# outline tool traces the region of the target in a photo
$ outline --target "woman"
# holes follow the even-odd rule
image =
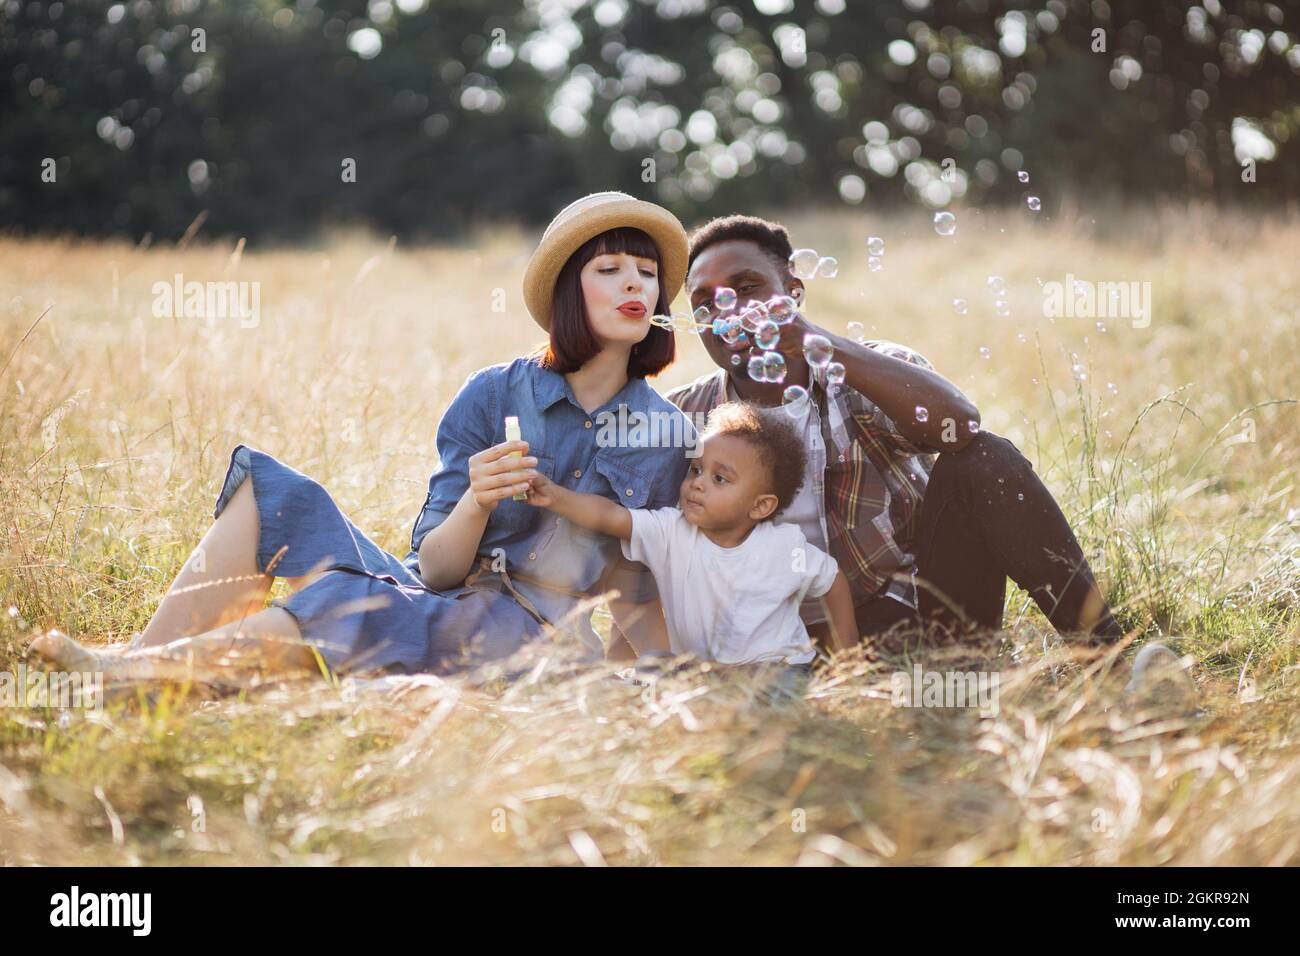
[[[439,462],[403,560],[379,548],[343,514],[323,487],[272,456],[243,444],[236,446],[215,508],[213,524],[132,649],[121,655],[91,650],[54,630],[33,642],[32,652],[67,669],[103,671],[107,680],[189,676],[194,666],[222,668],[247,659],[263,672],[328,667],[330,671],[446,671],[507,655],[544,632],[570,625],[594,657],[603,650],[586,610],[564,621],[583,599],[617,587],[623,596],[611,605],[618,624],[630,626],[636,605],[655,641],[663,624],[653,580],[646,568],[623,560],[617,540],[577,528],[515,497],[535,475],[639,509],[673,505],[688,462],[681,447],[607,447],[602,420],[635,412],[682,416],[644,380],[672,363],[676,349],[671,331],[650,325],[650,316],[666,312],[685,278],[688,242],[683,227],[670,212],[620,192],[592,193],[564,208],[549,225],[525,270],[524,299],[531,316],[549,333],[549,343],[520,358],[470,374],[438,425]],[[287,578],[294,593],[262,609],[275,576]],[[505,417],[517,416],[523,441],[505,440]]]

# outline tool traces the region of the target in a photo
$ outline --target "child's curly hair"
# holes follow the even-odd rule
[[[750,402],[727,402],[714,408],[709,414],[703,437],[713,434],[731,435],[746,440],[758,453],[759,459],[767,467],[770,480],[768,487],[778,500],[777,508],[769,518],[776,518],[790,505],[802,484],[806,468],[806,453],[801,438],[789,416],[781,409],[769,409]]]

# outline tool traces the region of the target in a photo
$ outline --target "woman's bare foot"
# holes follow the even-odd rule
[[[66,671],[91,672],[102,672],[117,655],[88,648],[57,629],[52,629],[33,641],[27,651],[29,659],[38,660]]]

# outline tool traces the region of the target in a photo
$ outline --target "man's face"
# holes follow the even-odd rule
[[[777,295],[791,295],[802,300],[804,285],[785,268],[779,268],[772,257],[755,242],[737,239],[719,242],[710,246],[695,259],[689,272],[686,283],[692,311],[703,305],[711,307],[717,288],[729,287],[737,293],[737,311],[741,310],[750,299],[765,302]],[[700,335],[713,361],[722,368],[733,369],[732,354],[740,354],[739,368],[745,368],[747,356],[753,346],[750,335],[745,335],[731,347],[709,330]]]

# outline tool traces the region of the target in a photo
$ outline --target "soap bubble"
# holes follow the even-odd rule
[[[797,385],[793,385],[786,388],[783,393],[783,404],[791,414],[797,414],[801,412],[800,404],[808,399],[808,392],[801,386]]]
[[[752,353],[748,360],[748,371],[749,377],[755,381],[761,382],[765,381],[765,377],[763,357],[762,353]]]
[[[1081,382],[1086,381],[1087,377],[1086,367],[1076,361],[1072,366],[1072,374],[1075,380]]]
[[[1041,200],[1039,197],[1030,195],[1027,199],[1027,204],[1029,209],[1036,212],[1041,210]]]
[[[867,246],[868,252],[871,256],[878,256],[883,255],[885,248],[885,244],[883,238],[876,236],[872,236],[868,238]]]
[[[808,279],[813,278],[817,270],[821,258],[815,250],[804,248],[793,251],[788,261],[789,267],[792,274],[801,279]]]
[[[881,258],[876,256],[870,256],[867,261],[869,271],[874,272],[881,271],[883,264]]]
[[[774,348],[780,337],[780,327],[774,322],[769,319],[764,319],[759,324],[755,332],[754,341],[758,348],[765,350]]]
[[[711,329],[714,335],[721,337],[725,336],[728,329],[732,324],[731,320],[720,316],[713,320]]]
[[[824,336],[814,333],[807,333],[804,338],[803,345],[804,356],[809,365],[823,369],[831,360],[833,353],[833,348],[829,340]]]
[[[953,306],[956,313],[960,315],[966,315],[968,312],[968,302],[963,298],[953,298]]]
[[[843,383],[846,377],[846,370],[842,363],[833,361],[826,364],[826,372],[828,385],[839,385]]]
[[[798,303],[793,297],[785,295],[779,295],[768,300],[766,304],[767,317],[779,325],[789,324],[796,315]]]
[[[739,366],[742,360],[740,353],[733,353],[730,359],[730,363],[734,366]]]
[[[949,212],[939,212],[935,214],[933,219],[935,231],[942,236],[951,236],[956,232],[957,225],[955,216]]]
[[[1002,317],[1006,317],[1010,315],[1010,307],[1008,302],[1006,299],[1000,298],[995,301],[995,310],[997,314]]]
[[[1119,390],[1115,383],[1111,382],[1113,383],[1108,383],[1107,388],[1111,395],[1117,395]]]
[[[928,409],[924,406],[917,405],[915,409],[915,418],[917,422],[924,423],[928,421],[929,415]]]
[[[714,305],[721,311],[729,311],[735,308],[737,300],[737,295],[733,288],[727,287],[720,287],[715,291],[714,300]]]
[[[764,377],[767,382],[780,383],[785,380],[787,370],[784,356],[774,351],[767,351],[762,355]]]
[[[991,275],[987,278],[986,282],[991,292],[996,296],[1002,296],[1006,291],[1006,282],[1001,276]]]
[[[674,313],[671,318],[671,328],[675,331],[685,332],[694,330],[694,324],[690,315],[683,313]]]
[[[860,344],[864,343],[866,337],[865,332],[865,328],[861,322],[854,321],[848,323],[846,331],[847,336]]]
[[[1022,170],[1017,173],[1017,175],[1019,182],[1024,183],[1028,183],[1029,179],[1029,175],[1027,171]]]
[[[979,353],[981,357],[987,360],[991,357],[991,352],[989,348],[985,346],[981,346],[979,349]]]
[[[975,434],[979,432],[980,428],[979,424],[974,420],[968,420],[967,427],[968,425],[968,430],[971,434]]]
[[[816,273],[816,277],[823,278],[836,278],[838,271],[838,260],[833,257],[823,257],[819,259]]]
[[[760,322],[767,318],[767,312],[765,308],[754,308],[755,304],[752,300],[739,315],[739,321],[743,329],[748,332],[755,333]]]

